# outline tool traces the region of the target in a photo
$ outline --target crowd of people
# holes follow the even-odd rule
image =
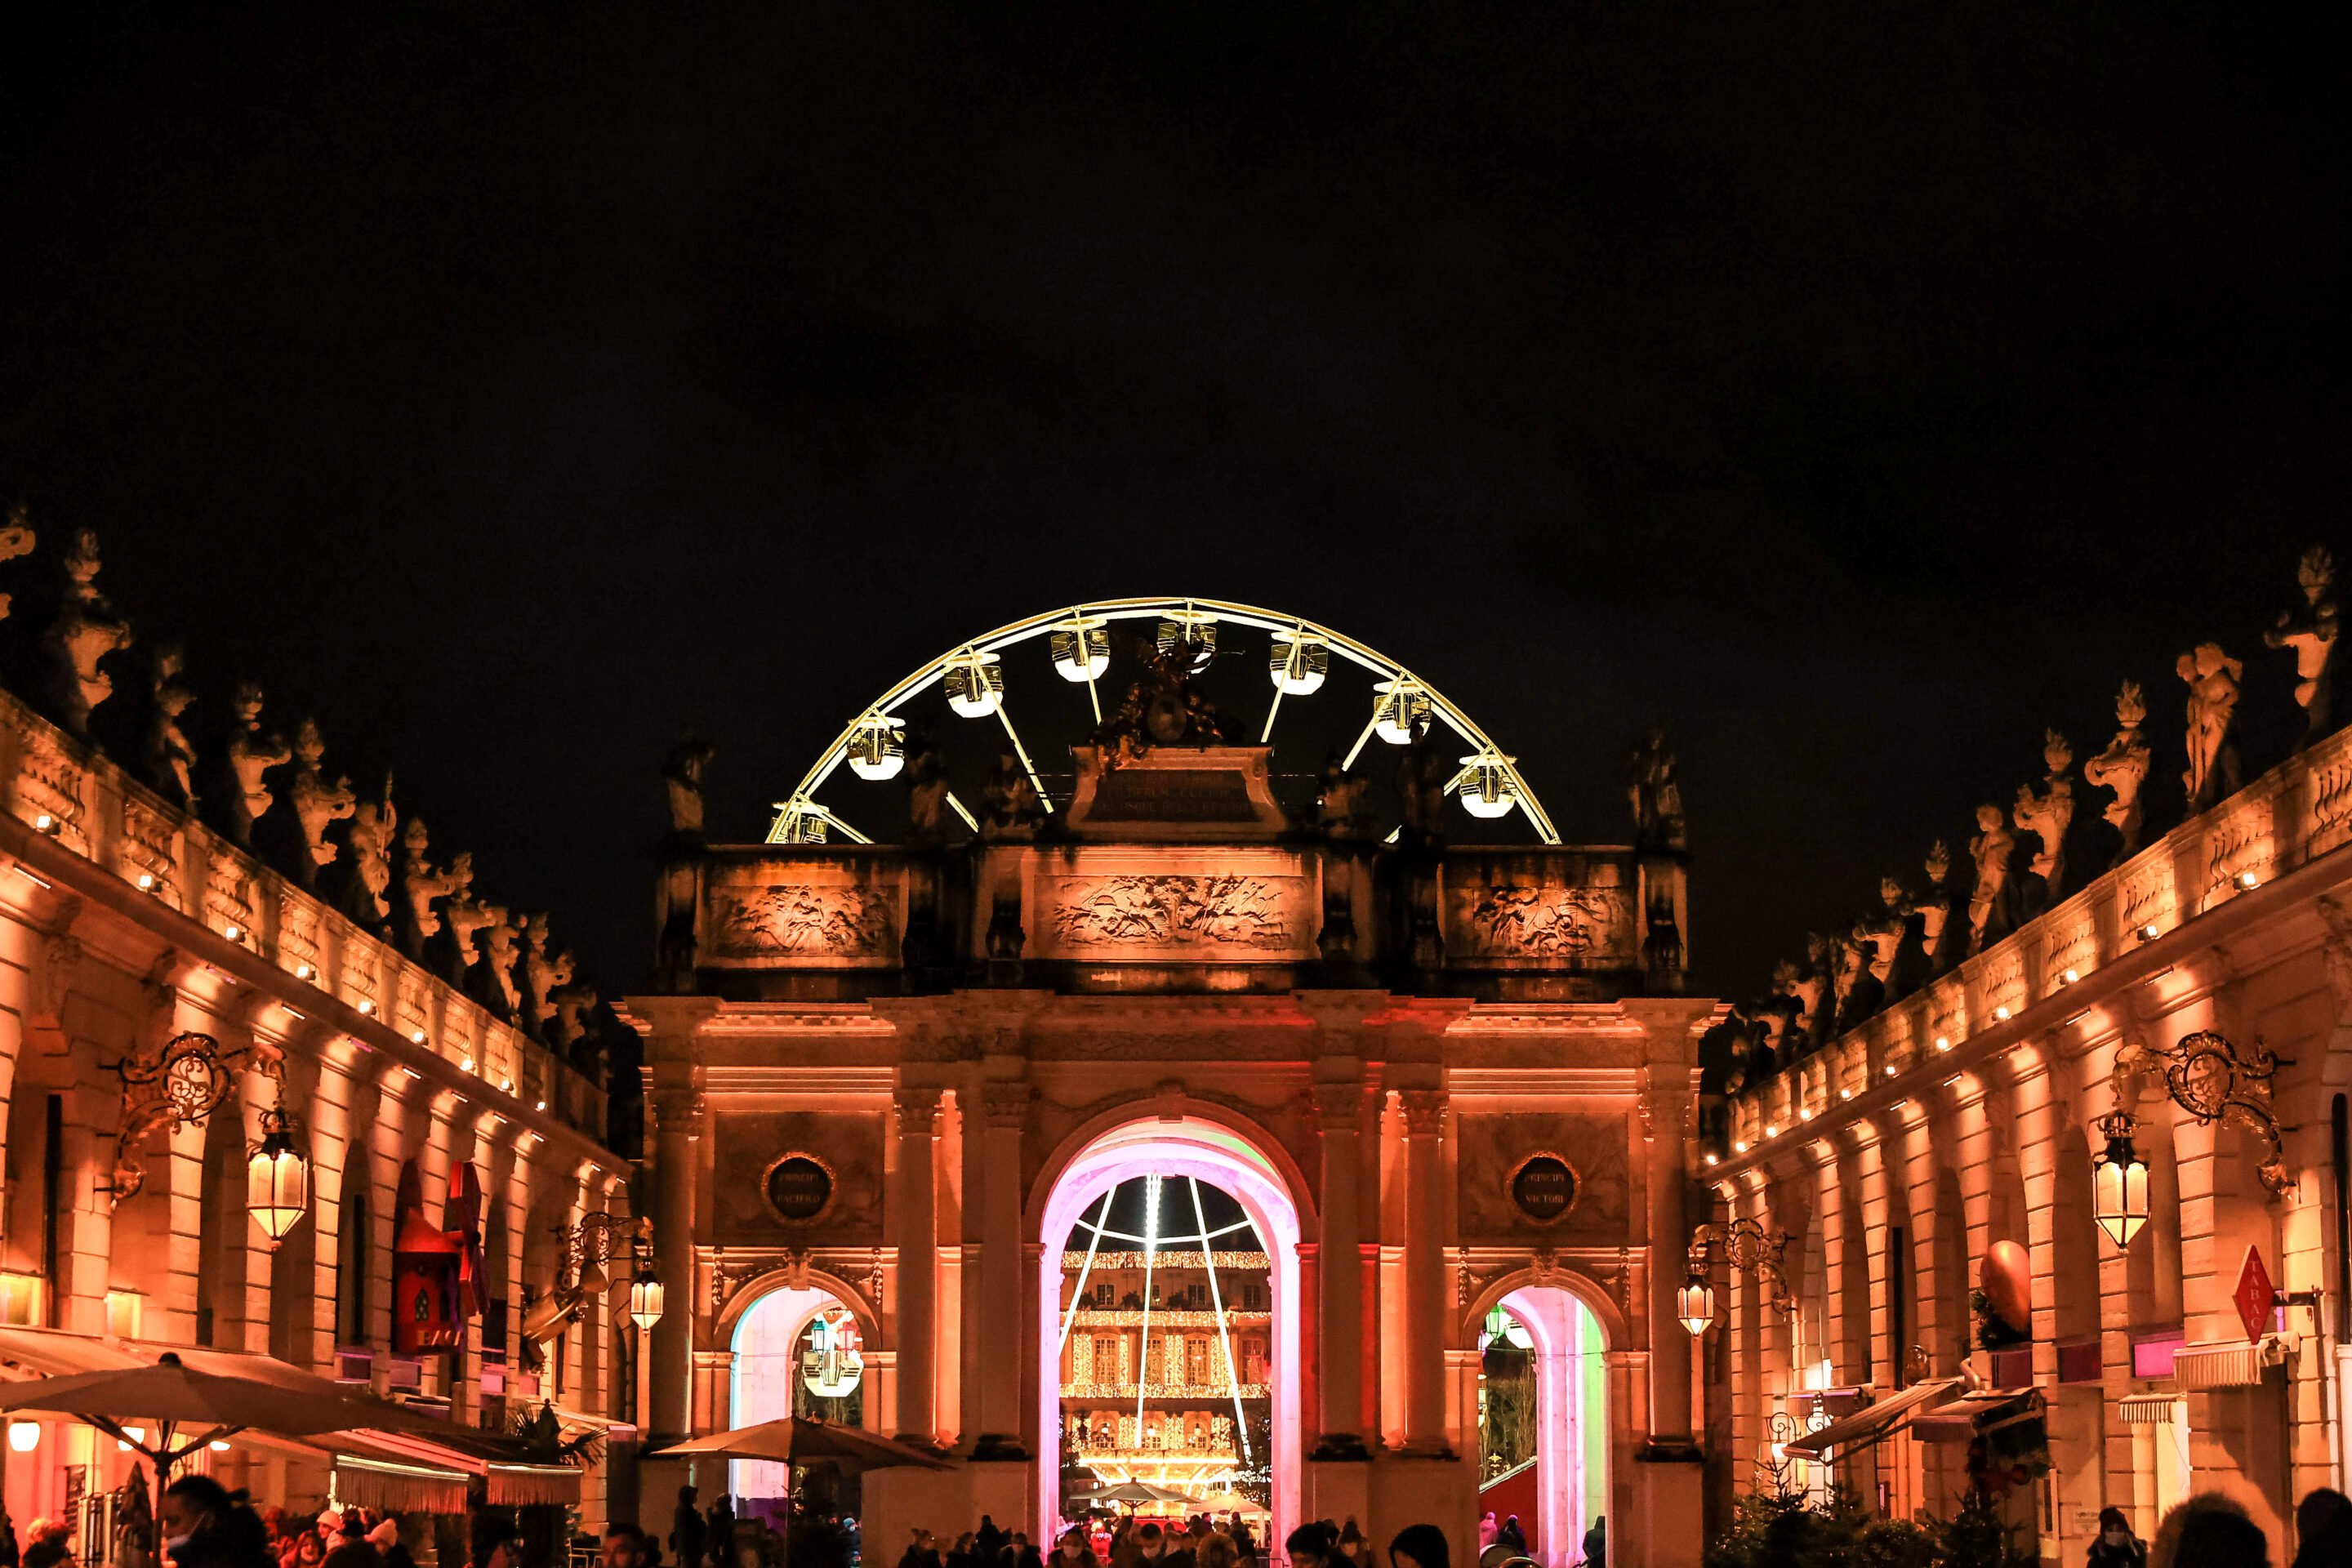
[[[2278,1568],[2264,1532],[2242,1504],[2218,1492],[2195,1494],[2166,1512],[2151,1542],[2139,1542],[2122,1510],[2108,1506],[2100,1512],[2099,1532],[2087,1550],[2087,1568]],[[2334,1489],[2319,1488],[2305,1495],[2295,1510],[2295,1533],[2299,1547],[2290,1568],[2352,1568],[2352,1500]]]

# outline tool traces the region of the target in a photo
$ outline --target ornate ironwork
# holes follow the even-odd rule
[[[560,1289],[577,1289],[587,1265],[593,1260],[601,1272],[611,1260],[614,1233],[626,1223],[607,1211],[589,1211],[574,1225],[551,1227],[563,1243],[564,1259]]]
[[[1694,1229],[1690,1246],[1700,1254],[1699,1268],[1704,1272],[1716,1247],[1720,1246],[1725,1261],[1734,1269],[1754,1277],[1765,1291],[1768,1304],[1783,1318],[1793,1314],[1796,1304],[1787,1284],[1783,1257],[1790,1237],[1768,1232],[1757,1219],[1738,1215],[1725,1223],[1707,1222]]]
[[[248,1046],[226,1051],[213,1037],[189,1030],[169,1037],[152,1054],[134,1054],[110,1065],[122,1083],[114,1174],[109,1188],[111,1205],[118,1206],[142,1189],[147,1174],[139,1150],[152,1132],[203,1125],[228,1097],[237,1070],[255,1070],[282,1086],[283,1056],[268,1048]]]
[[[2152,1047],[2135,1037],[2117,1051],[2114,1074],[2119,1100],[2137,1098],[2126,1079],[2145,1075],[2160,1077],[2173,1102],[2208,1126],[2219,1121],[2236,1125],[2262,1141],[2267,1152],[2256,1173],[2273,1195],[2284,1197],[2295,1185],[2284,1162],[2281,1131],[2273,1109],[2272,1085],[2279,1068],[2294,1064],[2265,1047],[2259,1037],[2243,1052],[2219,1031],[2204,1030],[2188,1035],[2170,1047]]]
[[[1807,1428],[1786,1410],[1773,1413],[1767,1425],[1765,1438],[1759,1446],[1757,1466],[1759,1491],[1767,1485],[1780,1500],[1790,1500],[1804,1489],[1795,1483],[1798,1468],[1801,1461],[1787,1453],[1785,1445],[1801,1436]]]

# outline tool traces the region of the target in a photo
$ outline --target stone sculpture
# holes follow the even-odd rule
[[[333,821],[352,816],[357,804],[347,776],[339,777],[331,787],[324,784],[319,765],[324,753],[323,741],[315,721],[306,718],[300,722],[293,746],[296,770],[287,795],[299,825],[304,852],[296,858],[295,873],[306,888],[315,888],[318,870],[336,859],[338,847],[324,841],[325,829]]]
[[[1976,867],[1976,880],[1970,896],[1969,954],[1973,955],[2008,931],[2007,900],[2009,864],[2014,840],[2003,825],[2003,814],[1998,805],[1988,804],[1979,806],[1977,813],[1979,834],[1970,840],[1969,851]]]
[[[21,503],[12,508],[5,522],[0,524],[0,562],[16,559],[29,553],[37,542],[35,532],[28,523],[26,509]],[[0,592],[0,619],[7,618],[12,602],[12,595]]]
[[[705,820],[704,785],[707,770],[715,754],[714,746],[690,735],[674,747],[666,761],[664,770],[673,835],[698,841],[703,837]]]
[[[2152,752],[2140,731],[2147,710],[2139,683],[2125,680],[2114,703],[2119,729],[2106,749],[2083,765],[2084,780],[2094,786],[2110,789],[2115,798],[2103,809],[2103,818],[2119,832],[2122,842],[2114,863],[2118,865],[2138,852],[2143,816],[2139,792],[2151,765]]]
[[[984,777],[982,791],[982,837],[989,841],[1033,839],[1046,813],[1033,782],[1008,739]]]
[[[2239,761],[2231,734],[2239,697],[2242,661],[2227,657],[2217,644],[2208,642],[2179,657],[2176,673],[2189,687],[2186,707],[2188,768],[2182,776],[2191,812],[2201,812],[2241,787]]]
[[[291,760],[293,753],[281,736],[263,733],[259,717],[265,702],[263,689],[254,681],[240,682],[234,700],[236,724],[226,748],[227,764],[236,784],[220,814],[226,830],[237,843],[251,847],[254,824],[268,813],[276,797],[264,783],[265,773]]]
[[[350,852],[349,880],[343,895],[345,912],[362,929],[381,928],[390,915],[392,907],[387,897],[393,879],[392,856],[398,815],[391,797],[392,779],[388,773],[379,800],[355,803],[346,843]]]
[[[908,843],[919,847],[937,847],[944,842],[944,826],[949,791],[944,756],[929,727],[919,725],[908,732],[903,773],[908,787]]]
[[[557,1011],[554,994],[571,984],[574,972],[574,959],[568,951],[550,952],[550,916],[542,911],[527,916],[524,923],[523,990],[527,999],[521,1020],[527,1035],[550,1044],[550,1025]]]
[[[2335,570],[2330,552],[2316,544],[2306,551],[2298,563],[2298,578],[2305,601],[2304,606],[2281,611],[2273,627],[2264,634],[2265,645],[2273,648],[2292,647],[2295,653],[2298,680],[2294,691],[2295,701],[2306,710],[2306,728],[2297,748],[2322,737],[2330,731],[2333,672],[2338,637],[2338,607],[2333,596]]]
[[[1836,987],[1838,1005],[1830,1037],[1834,1038],[1859,1025],[1875,1012],[1884,995],[1884,986],[1874,967],[1876,946],[1871,931],[1872,922],[1864,922],[1853,926],[1838,942]]]
[[[550,993],[552,1014],[550,1027],[550,1046],[578,1066],[583,1066],[577,1048],[587,1034],[587,1016],[598,1003],[598,994],[592,988],[579,984],[564,984]]]
[[[2030,862],[2029,873],[2040,879],[2040,908],[2057,901],[2063,895],[2064,863],[2064,837],[2074,815],[2072,782],[2064,775],[2074,761],[2070,743],[2054,730],[2046,730],[2043,756],[2047,769],[2044,792],[2037,795],[2030,784],[2021,785],[2011,816],[2013,826],[2034,835],[2041,845]]]
[[[1933,844],[1922,865],[1927,879],[1927,891],[1916,903],[1920,943],[1927,961],[1929,977],[1942,973],[1948,965],[1944,960],[1943,946],[1950,926],[1951,903],[1947,883],[1950,863],[1949,850],[1940,839]]]
[[[116,616],[94,582],[102,564],[94,531],[78,530],[63,563],[68,582],[58,611],[43,640],[50,668],[50,694],[61,721],[69,731],[87,738],[90,711],[112,696],[112,681],[99,665],[104,656],[129,647],[133,639],[129,623]]]
[[[1830,1020],[1824,1016],[1823,1000],[1831,985],[1832,956],[1830,940],[1819,933],[1810,933],[1807,940],[1807,963],[1798,973],[1789,994],[1797,999],[1800,1008],[1796,1021],[1798,1037],[1794,1048],[1801,1053],[1812,1047],[1825,1034]]]
[[[1633,816],[1637,847],[1684,850],[1687,846],[1675,755],[1666,744],[1666,733],[1663,726],[1654,726],[1629,752],[1626,763],[1627,789]]]
[[[1328,752],[1320,773],[1313,824],[1325,837],[1342,839],[1368,837],[1370,823],[1364,798],[1369,784],[1347,768],[1339,752],[1336,750]]]
[[[467,993],[502,1021],[516,1022],[520,1010],[521,995],[515,978],[517,931],[504,905],[479,905],[481,916],[478,960],[467,973]]]
[[[450,959],[446,973],[451,983],[461,986],[477,962],[475,936],[493,922],[498,911],[475,897],[471,892],[474,872],[471,851],[460,851],[453,859],[446,873],[454,885],[445,902],[444,920],[449,940]]]
[[[1913,909],[1906,888],[1893,877],[1883,877],[1880,889],[1882,911],[1856,927],[1856,935],[1868,944],[1867,960],[1871,974],[1883,984],[1890,981],[1894,971],[1896,952],[1909,929]]]
[[[442,920],[433,906],[436,900],[457,891],[458,884],[454,877],[435,868],[427,857],[429,836],[424,818],[411,816],[404,832],[401,879],[404,898],[408,913],[400,934],[403,949],[411,959],[422,961],[427,941],[442,930]]]
[[[1434,848],[1442,844],[1444,799],[1455,766],[1437,742],[1433,721],[1426,714],[1415,722],[1412,739],[1399,758],[1396,784],[1402,817],[1402,841],[1409,845]]]
[[[1205,692],[1193,683],[1187,665],[1161,652],[1155,645],[1112,627],[1110,640],[1118,651],[1136,661],[1141,668],[1120,702],[1103,721],[1091,739],[1101,750],[1104,769],[1117,768],[1156,745],[1212,745],[1223,743],[1222,717]],[[1190,644],[1179,644],[1177,647],[1190,655]]]
[[[150,782],[168,797],[175,788],[183,805],[194,807],[197,798],[192,780],[195,752],[176,721],[194,701],[196,694],[184,681],[184,654],[177,645],[165,645],[156,650],[152,678],[152,704],[145,742],[145,760]]]

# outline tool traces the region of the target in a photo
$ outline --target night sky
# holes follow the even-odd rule
[[[488,896],[550,909],[607,996],[643,984],[663,754],[690,722],[714,739],[713,836],[749,839],[842,721],[916,664],[990,626],[1088,596],[1185,593],[1261,604],[1335,625],[1424,671],[1520,758],[1570,839],[1622,840],[1622,751],[1654,719],[1676,737],[1695,849],[1692,953],[1700,989],[1748,995],[1811,928],[1853,918],[1939,834],[1961,851],[1972,806],[2038,776],[2045,723],[2096,752],[2120,677],[2143,680],[2152,707],[2154,827],[2179,814],[2179,651],[2208,637],[2246,659],[2249,763],[2267,766],[2292,738],[2291,658],[2259,645],[2314,540],[2346,557],[2345,151],[2339,49],[2294,7],[2164,3],[1476,5],[1226,0],[535,7],[19,5],[0,16],[0,501],[26,501],[43,549],[0,570],[20,600],[74,525],[100,531],[108,591],[143,640],[186,643],[209,743],[239,675],[265,680],[280,726],[310,710],[363,791],[389,766],[441,849],[474,847]]]

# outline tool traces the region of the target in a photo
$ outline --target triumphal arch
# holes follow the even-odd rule
[[[790,1414],[842,1419],[939,1449],[949,1468],[871,1471],[861,1481],[866,1551],[895,1557],[914,1523],[952,1537],[983,1515],[1041,1538],[1110,1486],[1158,1488],[1170,1512],[1257,1504],[1261,1531],[1351,1516],[1377,1541],[1410,1521],[1439,1522],[1468,1561],[1480,1510],[1517,1512],[1546,1568],[1569,1568],[1586,1527],[1605,1513],[1620,1560],[1696,1564],[1702,1510],[1689,1337],[1677,1326],[1696,1037],[1716,1008],[1681,995],[1689,924],[1674,762],[1654,736],[1627,763],[1631,843],[1565,845],[1512,756],[1432,685],[1373,649],[1301,618],[1210,601],[1129,600],[1052,613],[958,646],[862,710],[779,808],[765,843],[709,843],[699,797],[707,749],[684,746],[671,764],[672,829],[660,874],[658,993],[627,1004],[647,1040],[658,1264],[670,1304],[647,1349],[649,1444]],[[784,1490],[775,1468],[736,1463],[695,1477],[756,1507]],[[647,1463],[647,1513],[685,1478]]]

